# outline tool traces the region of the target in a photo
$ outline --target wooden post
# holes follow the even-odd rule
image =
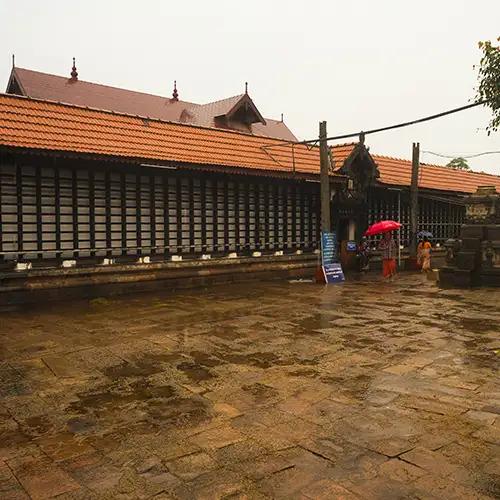
[[[414,261],[416,259],[417,251],[418,212],[418,186],[419,164],[419,155],[420,147],[419,143],[413,143],[412,152],[412,172],[410,192],[410,260]]]
[[[330,196],[329,165],[328,147],[327,140],[327,125],[326,121],[322,121],[319,125],[320,160],[321,206],[321,230],[327,232],[331,232]]]

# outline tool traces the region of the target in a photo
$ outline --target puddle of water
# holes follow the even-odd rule
[[[194,382],[198,382],[208,380],[215,376],[206,368],[197,364],[188,362],[184,362],[177,365],[177,369],[183,372],[187,376]]]
[[[462,328],[475,333],[484,333],[487,331],[500,331],[500,326],[498,322],[488,318],[476,318],[464,317],[459,320]]]
[[[102,372],[111,379],[117,379],[131,377],[146,377],[163,371],[164,369],[163,363],[170,364],[183,358],[178,354],[156,355],[149,355],[130,362],[125,362],[122,364],[107,368]]]

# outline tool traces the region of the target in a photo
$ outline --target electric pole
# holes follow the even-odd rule
[[[328,152],[327,133],[327,122],[322,120],[319,124],[320,165],[320,184],[321,206],[321,230],[325,232],[331,232],[330,194],[330,190],[329,169],[330,165]]]
[[[415,261],[417,253],[417,242],[418,220],[418,187],[419,165],[419,161],[420,143],[413,143],[412,150],[412,171],[410,193],[410,257],[413,262]]]

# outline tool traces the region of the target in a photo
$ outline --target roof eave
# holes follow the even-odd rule
[[[16,67],[15,66],[11,68],[11,73],[10,75],[5,93],[10,94],[9,90],[11,87],[14,81],[15,81],[17,85],[18,85],[22,92],[22,95],[26,96],[27,94],[19,76],[16,71]]]

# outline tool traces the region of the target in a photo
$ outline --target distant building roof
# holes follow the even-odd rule
[[[247,93],[206,104],[197,104],[177,99],[177,89],[172,97],[165,97],[79,80],[78,76],[69,78],[17,67],[13,67],[7,89],[7,93],[106,110],[178,122],[210,127],[236,129],[244,132],[278,138],[284,140],[297,140],[285,123],[276,120],[264,119]]]
[[[422,163],[421,162],[419,170],[419,177],[418,181],[419,187],[447,191],[453,191],[467,193],[471,193],[476,191],[478,186],[489,185],[495,186],[500,193],[500,176],[477,172],[456,170],[449,167]],[[371,155],[377,165],[380,173],[380,183],[403,186],[409,186],[411,182],[412,162],[408,160],[373,154]]]
[[[227,167],[256,173],[319,174],[319,148],[297,143],[285,143],[278,139],[227,130],[197,126],[105,111],[0,93],[0,146],[69,153],[100,155],[134,161],[170,162]],[[471,172],[458,171],[445,167],[422,164],[419,185],[424,188],[462,193],[474,193],[479,185],[494,185],[500,192],[500,176]],[[372,155],[380,173],[379,182],[386,185],[409,186],[411,175],[411,161]],[[353,143],[333,146],[332,153],[336,170],[363,145]]]

